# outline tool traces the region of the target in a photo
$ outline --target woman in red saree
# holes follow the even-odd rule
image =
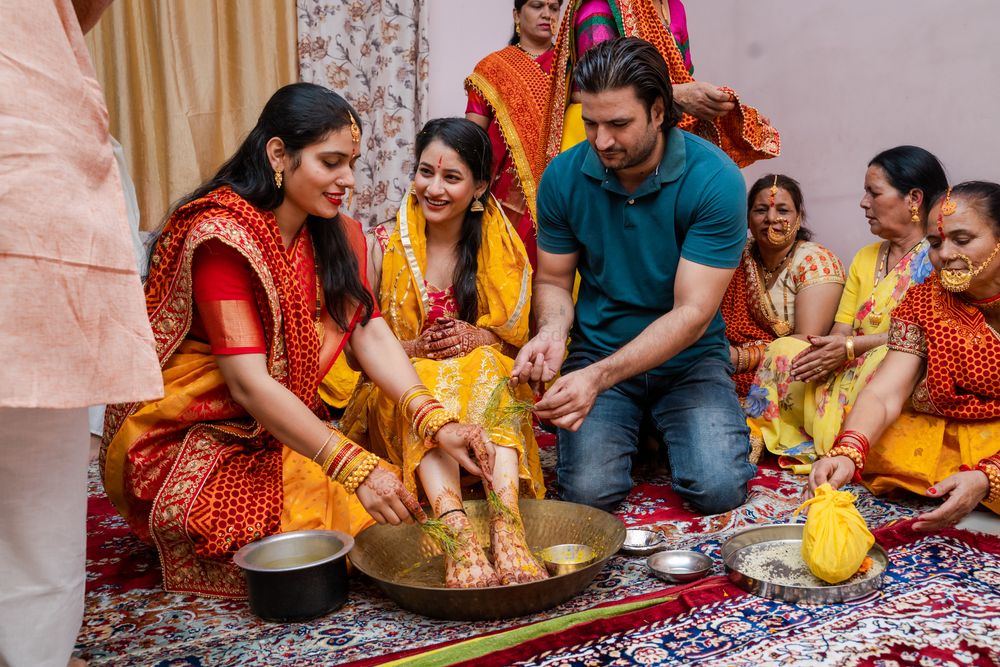
[[[944,500],[938,508],[917,517],[916,529],[933,530],[955,525],[980,503],[1000,514],[1000,260],[1000,184],[968,181],[953,188],[933,206],[927,226],[930,259],[936,269],[924,283],[911,286],[898,306],[892,311],[887,354],[848,416],[833,448],[812,466],[810,489],[826,482],[837,488],[853,478],[878,494],[900,489]]]
[[[536,266],[536,224],[535,201],[538,182],[546,164],[542,143],[544,118],[547,110],[551,68],[553,30],[558,19],[561,0],[514,0],[515,32],[507,47],[490,54],[480,61],[465,82],[468,98],[466,117],[479,125],[489,134],[494,156],[491,189],[525,246],[532,269]]]
[[[329,427],[317,390],[324,373],[341,353],[349,354],[390,397],[412,396],[402,412],[422,411],[418,431],[436,456],[451,456],[475,474],[489,474],[488,453],[479,428],[462,426],[424,390],[401,346],[381,318],[365,278],[366,246],[359,224],[339,213],[343,196],[354,184],[353,167],[360,149],[361,132],[356,112],[338,95],[318,85],[301,83],[282,87],[272,96],[244,143],[211,180],[184,199],[168,219],[152,253],[145,297],[164,377],[165,396],[162,400],[114,406],[108,409],[100,461],[106,492],[135,533],[159,550],[165,590],[223,597],[245,597],[243,577],[230,560],[239,547],[269,534],[300,529],[337,529],[355,533],[371,519],[394,524],[425,516],[394,469]],[[469,456],[470,442],[475,444],[482,469]]]

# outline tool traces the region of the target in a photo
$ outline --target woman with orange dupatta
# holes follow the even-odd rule
[[[879,494],[901,489],[943,501],[938,508],[918,516],[913,528],[930,531],[954,526],[981,503],[1000,515],[1000,260],[1000,184],[976,181],[956,185],[935,203],[928,218],[927,239],[934,271],[924,283],[912,286],[892,313],[888,339],[889,350],[874,376],[861,393],[832,449],[813,465],[809,481],[810,490],[828,481],[835,489],[853,479]]]
[[[515,0],[513,11],[515,26],[514,33],[507,47],[490,54],[480,61],[464,83],[469,96],[465,116],[487,131],[493,148],[492,182],[491,189],[524,244],[531,266],[536,267],[536,224],[535,201],[538,183],[545,166],[542,138],[551,77],[553,30],[558,19],[561,0]]]
[[[831,251],[811,240],[813,234],[801,224],[805,218],[801,188],[796,180],[782,174],[768,174],[757,180],[748,192],[748,223],[751,237],[725,294],[720,309],[725,321],[737,393],[741,400],[746,399],[757,367],[762,360],[768,343],[784,336],[806,337],[826,334],[832,326],[845,280],[844,266]]]
[[[545,154],[547,160],[585,139],[580,105],[573,97],[571,86],[573,67],[582,55],[596,43],[620,37],[637,37],[654,44],[668,64],[675,101],[685,114],[677,127],[698,135],[718,145],[741,167],[781,154],[779,132],[755,108],[741,104],[734,91],[694,79],[684,8],[681,0],[572,0],[563,17],[558,33],[554,56],[551,101],[545,129]]]
[[[354,534],[372,519],[393,524],[427,517],[390,466],[331,428],[316,389],[324,373],[341,353],[348,354],[393,398],[410,396],[401,411],[409,416],[420,410],[423,420],[414,426],[433,455],[453,458],[474,473],[489,476],[489,451],[480,428],[464,426],[424,389],[399,343],[380,316],[365,277],[366,245],[358,223],[339,213],[343,197],[354,184],[353,167],[360,149],[361,131],[357,114],[340,96],[321,86],[300,83],[282,87],[271,97],[244,143],[211,180],[186,197],[168,219],[153,251],[146,290],[147,308],[160,357],[166,394],[162,400],[114,406],[108,410],[100,461],[105,489],[134,532],[159,550],[166,591],[225,597],[245,597],[245,583],[230,557],[243,545],[274,533],[303,529],[337,529]],[[470,458],[470,446],[481,467]]]

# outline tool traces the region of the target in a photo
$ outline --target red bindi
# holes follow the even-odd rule
[[[437,163],[437,167],[440,171],[442,165],[443,159],[444,158],[439,156],[438,165]]]

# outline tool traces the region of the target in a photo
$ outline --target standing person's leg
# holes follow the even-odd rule
[[[89,456],[88,409],[0,409],[0,664],[12,667],[65,667],[69,661],[83,618],[85,573],[87,468]]]
[[[640,380],[634,378],[621,383],[598,395],[590,412],[576,433],[561,428],[558,433],[558,460],[556,469],[560,496],[563,500],[585,504],[611,512],[627,496],[632,487],[632,458],[637,448],[639,427],[642,419]],[[563,366],[563,374],[587,365],[594,360],[584,360],[571,356]]]
[[[757,469],[748,459],[750,448],[748,426],[725,361],[713,359],[697,361],[683,376],[651,382],[652,392],[656,394],[652,401],[652,416],[655,424],[667,442],[673,489],[700,514],[716,514],[730,510],[745,502],[748,482]]]

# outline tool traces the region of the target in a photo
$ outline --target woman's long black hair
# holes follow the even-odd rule
[[[357,112],[339,95],[324,87],[309,83],[294,83],[278,89],[266,103],[256,124],[236,152],[222,165],[214,176],[177,202],[173,210],[202,197],[217,188],[228,185],[239,195],[261,210],[274,210],[284,200],[284,190],[275,186],[273,170],[267,156],[266,145],[273,136],[282,139],[287,154],[294,160],[292,170],[298,167],[302,149],[323,140],[332,132],[350,126],[352,116],[360,128],[361,122]],[[374,301],[359,275],[359,264],[337,216],[331,220],[309,215],[306,222],[314,247],[314,253],[328,311],[339,327],[347,329],[357,304],[363,305],[362,323],[367,323],[374,308]]]
[[[463,118],[441,118],[429,121],[417,135],[415,149],[416,161],[419,165],[421,154],[432,141],[437,140],[455,151],[470,170],[474,181],[489,183],[491,177],[492,149],[488,135],[476,124]],[[461,319],[474,324],[478,318],[478,303],[476,281],[478,266],[478,254],[482,241],[483,212],[473,212],[471,208],[466,211],[457,248],[458,257],[453,275],[454,291]],[[485,205],[489,196],[488,188],[479,199]]]

